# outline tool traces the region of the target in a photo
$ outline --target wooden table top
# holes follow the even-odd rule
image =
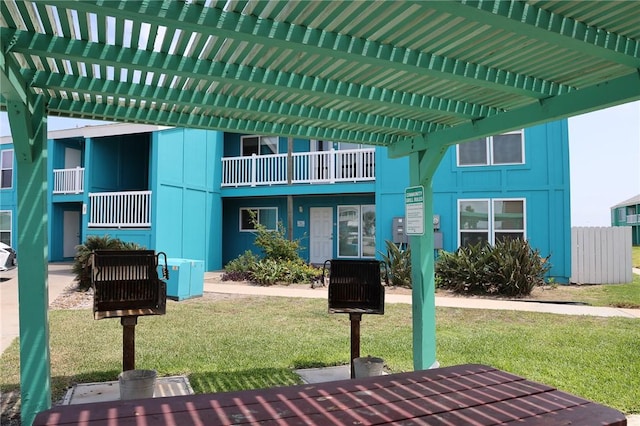
[[[222,393],[59,406],[37,414],[34,425],[236,425],[249,424],[274,425],[498,425],[626,425],[626,417],[616,410],[494,368],[482,365],[461,365],[450,367],[366,378],[254,390]]]

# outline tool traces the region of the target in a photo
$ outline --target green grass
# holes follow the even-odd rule
[[[579,286],[564,286],[560,285],[554,288],[544,291],[541,296],[546,299],[562,300],[567,301],[584,302],[594,306],[603,306],[627,308],[640,308],[640,275],[633,274],[633,282],[624,284],[587,285]]]
[[[635,246],[633,247],[632,248],[632,263],[633,267],[638,268],[640,268],[640,246]]]
[[[166,316],[140,318],[136,330],[136,368],[154,368],[162,375],[187,374],[196,393],[215,392],[276,386],[298,383],[298,379],[291,369],[346,364],[350,355],[350,332],[348,315],[326,313],[326,301],[316,300],[255,297],[214,302],[198,299],[178,303],[169,302]],[[470,310],[437,308],[437,354],[442,366],[466,363],[481,363],[494,366],[616,408],[626,413],[640,413],[640,320],[617,318],[595,318],[519,312]],[[53,400],[61,397],[67,387],[79,382],[115,380],[121,367],[121,327],[118,320],[93,320],[90,311],[51,311],[50,316]],[[361,353],[383,357],[390,371],[396,372],[412,370],[412,341],[411,306],[387,304],[385,315],[364,315],[362,322]],[[15,341],[0,359],[0,390],[6,391],[18,388],[18,345]]]

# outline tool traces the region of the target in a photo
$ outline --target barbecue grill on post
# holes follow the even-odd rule
[[[135,328],[138,316],[151,315],[164,315],[166,311],[166,283],[159,279],[157,269],[159,255],[164,257],[163,279],[168,279],[168,272],[166,254],[161,252],[157,256],[153,250],[95,250],[91,256],[91,278],[94,295],[93,311],[95,319],[113,318],[120,317],[123,328],[123,371],[135,369]]]
[[[384,314],[384,288],[381,283],[380,268],[385,263],[375,260],[351,260],[334,259],[325,261],[323,272],[323,279],[328,262],[330,266],[328,297],[328,307],[329,313],[349,313],[351,324],[351,378],[355,378],[353,359],[360,357],[360,322],[363,314]]]

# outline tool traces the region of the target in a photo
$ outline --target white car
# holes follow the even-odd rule
[[[0,242],[0,271],[5,271],[17,267],[16,253],[14,249],[8,245],[4,243]]]

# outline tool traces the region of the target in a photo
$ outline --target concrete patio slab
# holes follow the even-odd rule
[[[63,405],[67,405],[111,401],[115,401],[120,399],[120,389],[118,380],[108,382],[100,382],[81,384],[76,385],[68,391],[62,403]],[[154,390],[154,398],[164,397],[168,397],[194,394],[189,381],[186,376],[157,377]]]
[[[326,382],[349,379],[350,377],[350,365],[342,365],[340,366],[319,368],[299,369],[293,371],[300,376],[304,382],[309,384]]]

